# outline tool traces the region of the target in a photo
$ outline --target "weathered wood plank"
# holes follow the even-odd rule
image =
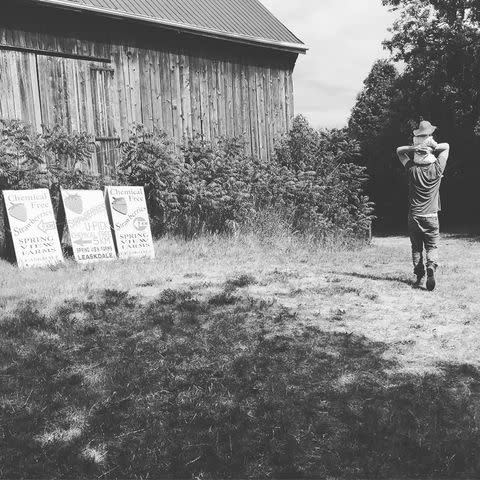
[[[217,77],[217,71],[218,63],[212,60],[207,62],[208,92],[209,105],[210,117],[210,124],[211,138],[214,140],[219,138],[220,134],[219,120],[218,103],[217,98],[218,94]]]
[[[226,102],[225,98],[226,94],[224,78],[225,70],[224,66],[224,62],[220,61],[215,63],[216,67],[216,96],[217,104],[218,126],[218,136],[225,136],[227,131],[226,128],[226,119],[227,115],[226,106]]]
[[[247,153],[252,155],[254,154],[251,136],[250,113],[249,97],[248,76],[248,70],[246,65],[242,63],[240,66],[241,84],[241,105],[243,125],[242,126],[245,143],[245,149]]]
[[[209,93],[208,82],[207,61],[203,58],[199,58],[199,64],[200,96],[201,122],[202,135],[205,140],[212,140],[212,135],[210,123],[210,108]]]
[[[271,159],[273,155],[274,149],[274,130],[273,119],[272,96],[271,73],[270,68],[264,68],[264,85],[263,89],[265,98],[265,124],[266,136],[267,154],[267,158]]]
[[[248,69],[248,78],[249,94],[250,116],[250,133],[252,145],[252,150],[253,154],[259,156],[260,154],[259,138],[258,119],[257,96],[256,89],[257,91],[256,80],[256,67],[249,64]]]
[[[150,73],[151,69],[151,64],[150,51],[141,49],[139,51],[139,61],[140,81],[139,85],[140,91],[142,122],[148,130],[153,129],[154,122],[153,118],[152,91],[151,77]]]
[[[181,83],[180,87],[181,91],[181,104],[182,126],[184,141],[192,138],[192,113],[191,102],[190,79],[190,72],[189,57],[183,54],[179,56],[180,68],[180,79]]]
[[[169,55],[170,73],[171,71],[170,80],[170,88],[172,99],[172,112],[173,134],[175,141],[175,145],[177,148],[182,145],[183,137],[183,128],[181,114],[181,86],[179,64],[179,58],[178,54],[173,53]]]
[[[161,62],[160,66],[162,75],[162,108],[163,114],[164,126],[163,131],[173,138],[173,125],[172,102],[171,88],[170,87],[171,81],[170,79],[171,75],[169,57],[169,52],[161,52],[160,58]]]
[[[156,130],[163,130],[163,118],[162,101],[161,80],[160,61],[158,52],[152,50],[150,53],[151,58],[150,79],[152,103],[152,110],[153,128]]]
[[[189,57],[190,65],[190,88],[191,98],[192,120],[192,130],[194,136],[201,136],[202,134],[201,100],[200,97],[200,82],[199,61],[197,57]]]
[[[264,70],[260,67],[255,67],[256,91],[257,113],[258,111],[258,139],[259,137],[258,151],[261,158],[267,158],[266,132],[265,121],[265,110],[264,87]]]
[[[294,114],[293,109],[293,81],[291,73],[288,70],[284,72],[285,92],[285,107],[286,127],[288,131],[291,128]]]
[[[234,124],[233,93],[233,79],[232,66],[231,62],[226,61],[228,62],[224,62],[224,77],[225,91],[226,113],[226,124],[225,135],[228,137],[233,137],[235,134],[234,128]]]

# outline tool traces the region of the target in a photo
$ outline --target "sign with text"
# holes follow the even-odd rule
[[[139,258],[144,257],[155,258],[154,248],[149,218],[144,191],[143,187],[111,187],[106,187],[106,201],[108,205],[115,237],[119,258]]]
[[[113,260],[116,258],[116,254],[103,194],[101,191],[73,190],[63,190],[62,188],[61,193],[62,202],[75,259],[80,263],[84,263]]]
[[[50,196],[48,189],[40,189],[36,190],[21,190],[17,191],[5,190],[3,194],[7,216],[18,267],[21,268],[42,267],[53,265],[63,262],[63,257]]]

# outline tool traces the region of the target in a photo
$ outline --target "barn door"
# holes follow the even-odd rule
[[[118,109],[118,103],[116,100],[114,86],[114,70],[111,68],[92,65],[90,69],[90,76],[91,92],[93,107],[94,130],[97,149],[97,159],[100,173],[105,176],[111,176],[115,173],[120,154],[119,120]]]
[[[120,140],[117,136],[117,107],[114,99],[113,80],[114,71],[99,64],[84,60],[47,56],[38,56],[38,79],[42,119],[42,123],[49,127],[61,125],[69,131],[85,131],[95,136],[96,144],[96,151],[92,158],[89,166],[92,171],[104,175],[111,175],[115,170]]]

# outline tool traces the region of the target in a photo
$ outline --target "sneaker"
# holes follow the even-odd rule
[[[435,276],[435,271],[433,268],[429,267],[427,269],[427,278],[426,287],[428,291],[432,291],[434,290],[436,285]]]
[[[416,281],[414,282],[413,287],[419,289],[423,287],[425,279],[425,276],[423,275],[417,275]]]

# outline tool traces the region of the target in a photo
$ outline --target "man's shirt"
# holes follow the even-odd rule
[[[410,208],[409,213],[414,216],[434,216],[441,210],[440,187],[443,173],[443,169],[438,161],[429,165],[416,165],[411,159],[406,165],[409,182],[409,200]]]

